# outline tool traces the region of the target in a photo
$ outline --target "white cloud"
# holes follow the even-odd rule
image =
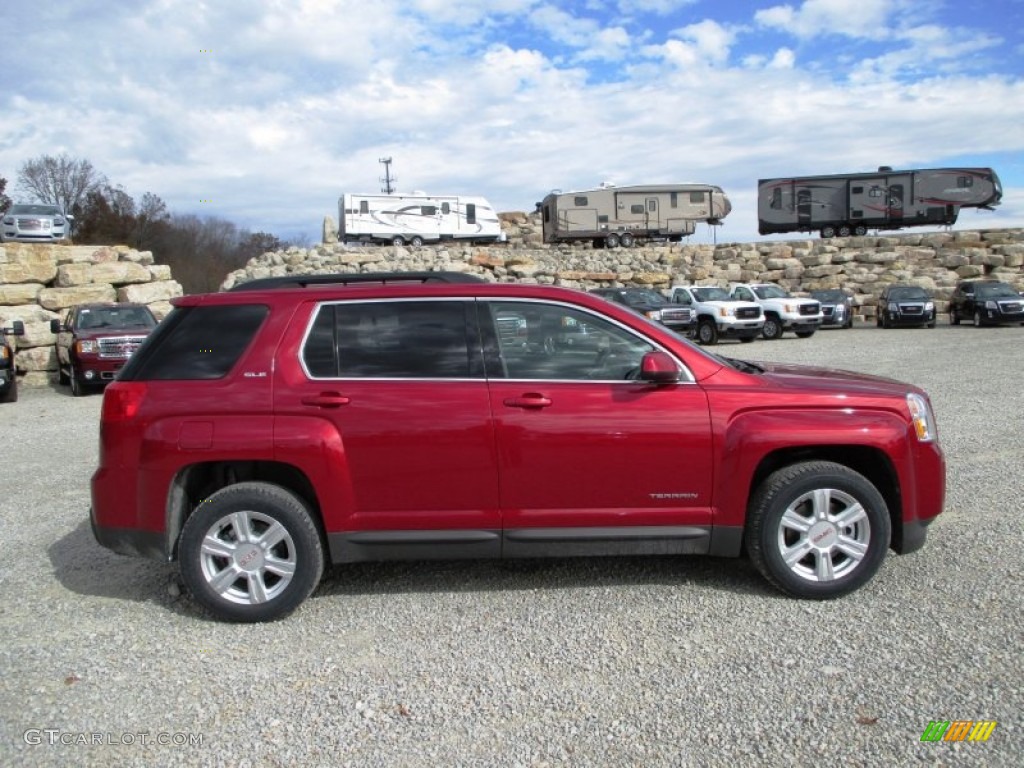
[[[806,0],[797,8],[791,5],[780,5],[757,11],[754,15],[755,21],[763,26],[782,30],[800,38],[808,38],[823,34],[835,34],[853,37],[882,38],[889,36],[891,19],[904,3],[900,0],[812,0]]]

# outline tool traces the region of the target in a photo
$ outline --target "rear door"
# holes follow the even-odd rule
[[[279,366],[274,402],[281,451],[300,450],[287,441],[323,443],[319,451],[332,473],[327,492],[344,501],[338,519],[330,521],[328,533],[335,560],[477,556],[497,555],[501,523],[497,491],[496,462],[490,406],[472,300],[391,300],[327,302],[314,308],[305,338],[300,342],[299,367]]]

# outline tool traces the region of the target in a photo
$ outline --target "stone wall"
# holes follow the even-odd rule
[[[56,369],[55,337],[50,331],[50,319],[63,318],[68,307],[87,302],[130,302],[147,304],[159,318],[171,310],[170,299],[182,295],[182,287],[172,279],[170,266],[154,264],[152,253],[135,251],[125,246],[112,247],[3,243],[0,247],[0,324],[8,328],[15,319],[24,322],[26,334],[20,337],[8,337],[16,348],[16,366],[26,384],[45,383]]]
[[[337,243],[329,220],[324,224],[325,243],[308,249],[293,248],[260,256],[228,276],[223,288],[252,278],[302,273],[451,270],[478,274],[490,280],[554,284],[585,288],[640,284],[662,290],[674,284],[696,283],[725,286],[738,282],[775,282],[796,293],[822,288],[842,288],[854,293],[855,313],[862,320],[874,321],[876,300],[883,287],[892,283],[911,283],[928,289],[935,296],[940,314],[946,311],[948,298],[958,280],[977,277],[1001,279],[1024,291],[1024,229],[941,232],[904,232],[882,236],[692,245],[685,242],[603,250],[589,244],[544,245],[537,214],[505,213],[501,216],[508,243],[481,246],[450,243],[419,247],[371,246]]]

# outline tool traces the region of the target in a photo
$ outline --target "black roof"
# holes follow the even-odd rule
[[[461,283],[478,283],[485,282],[480,276],[456,272],[440,272],[351,273],[325,274],[299,274],[287,276],[255,279],[233,286],[229,291],[265,290],[330,285],[386,284],[403,283],[444,283],[448,284]]]

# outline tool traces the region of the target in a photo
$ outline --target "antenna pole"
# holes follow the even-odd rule
[[[383,164],[385,169],[385,176],[380,179],[383,186],[381,191],[387,194],[392,194],[394,190],[394,183],[398,180],[390,175],[390,166],[392,162],[392,157],[379,158],[379,163]]]

